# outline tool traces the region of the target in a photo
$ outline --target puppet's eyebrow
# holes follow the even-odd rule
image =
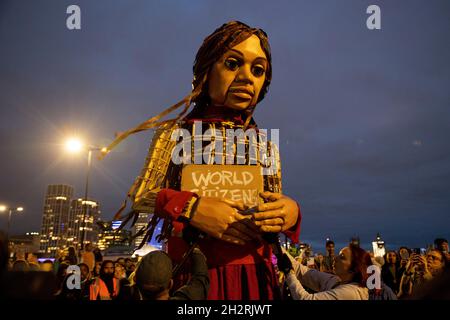
[[[230,51],[232,51],[236,53],[242,57],[244,57],[244,54],[240,51],[236,49],[230,49]],[[263,60],[267,62],[267,59],[266,58],[262,56],[259,56],[254,60],[258,59]]]

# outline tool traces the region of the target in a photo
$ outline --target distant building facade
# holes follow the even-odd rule
[[[49,185],[45,196],[41,229],[40,248],[40,252],[45,255],[49,255],[53,256],[59,248],[65,247],[67,242],[68,227],[68,223],[70,211],[70,205],[74,190],[72,186],[61,184],[57,185]]]
[[[83,236],[83,228],[84,230],[84,245],[89,243],[96,245],[98,241],[99,228],[97,224],[100,218],[100,207],[98,202],[94,200],[85,200],[80,198],[71,200],[71,208],[69,217],[68,236],[68,242],[73,244],[73,246],[79,247]],[[84,218],[84,224],[82,223]]]
[[[379,233],[378,233],[375,240],[372,242],[372,246],[374,255],[374,257],[383,257],[386,253],[385,243],[382,239]]]
[[[132,233],[133,237],[143,228],[146,228],[148,223],[151,219],[153,216],[153,214],[143,213],[139,213],[138,219],[132,229]],[[161,250],[164,250],[165,246],[165,244],[158,241],[154,238],[161,233],[162,225],[162,220],[157,226],[155,230],[154,234],[151,240],[146,243],[149,244]],[[134,248],[138,248],[142,241],[143,241],[145,234],[145,232],[139,236],[134,238],[133,242]]]
[[[84,228],[84,235],[85,243],[97,244],[99,231],[97,222],[100,218],[100,206],[97,201],[90,199],[87,200],[74,198],[74,187],[62,184],[56,184],[54,185],[49,185],[44,199],[44,203],[39,251],[43,256],[54,256],[57,251],[72,246],[79,248]],[[83,217],[85,222],[83,224]]]
[[[134,237],[141,229],[146,227],[151,216],[147,213],[139,213],[138,219],[132,229],[132,233]],[[138,247],[141,243],[144,238],[145,234],[145,233],[137,237],[135,237],[133,243],[134,243],[134,247]]]
[[[100,250],[103,251],[117,247],[124,247],[129,248],[126,250],[132,250],[131,245],[131,231],[122,229],[118,231],[117,229],[120,225],[120,222],[116,221],[104,223],[103,228],[99,228],[100,230],[98,237],[98,241],[97,245]]]
[[[40,249],[40,237],[39,233],[35,232],[30,232],[23,235],[17,235],[9,237],[9,249],[11,254],[12,252],[15,256],[20,255],[24,255],[27,253],[38,253]]]

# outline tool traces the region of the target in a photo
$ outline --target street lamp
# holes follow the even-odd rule
[[[82,143],[79,139],[75,138],[67,139],[65,146],[66,146],[66,150],[72,153],[77,153],[84,149],[88,151],[88,156],[87,169],[84,200],[84,205],[82,225],[82,232],[80,242],[81,249],[84,249],[85,234],[86,222],[85,223],[88,205],[89,177],[91,169],[92,157],[92,151],[100,151],[103,149],[97,146],[87,145]]]
[[[15,207],[17,208],[8,207],[4,205],[0,205],[0,212],[2,212],[9,211],[8,218],[7,234],[7,238],[9,238],[10,227],[11,221],[11,217],[13,212],[23,212],[24,210],[24,208],[22,207]]]
[[[70,152],[74,152],[72,153],[79,152],[83,147],[83,145],[81,141],[75,138],[70,138],[72,139],[67,140],[66,145],[66,149]]]

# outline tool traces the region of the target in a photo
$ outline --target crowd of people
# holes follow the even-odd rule
[[[140,258],[120,258],[113,260],[104,259],[100,251],[89,244],[79,253],[72,247],[58,252],[54,259],[49,259],[39,262],[37,255],[33,253],[17,255],[11,260],[5,239],[2,239],[1,259],[2,275],[0,287],[0,297],[76,300],[207,300],[209,285],[208,267],[205,256],[197,247],[193,250],[188,263],[191,275],[181,287],[174,287],[173,264],[167,253],[159,250],[153,251]],[[431,298],[449,298],[448,285],[450,256],[447,239],[435,239],[434,247],[423,253],[403,246],[396,250],[387,250],[384,256],[376,256],[352,243],[336,253],[334,241],[326,241],[326,253],[310,256],[309,247],[294,256],[284,249],[282,258],[273,260],[278,274],[280,291],[284,288],[288,288],[287,294],[280,294],[284,299],[305,300],[385,300]],[[367,267],[377,266],[381,276],[381,286],[377,288],[369,288],[367,284],[371,273]],[[79,286],[69,285],[74,283],[74,265],[79,267]]]
[[[54,258],[39,261],[37,254],[31,253],[10,255],[7,244],[7,240],[0,231],[0,298],[25,299],[51,299],[75,301],[90,300],[206,300],[209,287],[209,279],[206,259],[202,252],[197,248],[192,251],[188,263],[190,267],[191,276],[182,287],[174,288],[172,273],[173,269],[172,260],[166,252],[158,250],[153,251],[142,257],[120,257],[114,260],[105,259],[98,248],[94,248],[91,244],[87,244],[84,249],[79,252],[73,247],[58,251]],[[76,277],[79,277],[78,285]]]
[[[375,256],[373,252],[368,252],[353,243],[341,250],[336,255],[334,242],[330,240],[326,242],[326,255],[318,254],[314,257],[310,256],[308,248],[295,258],[286,252],[289,260],[284,261],[284,271],[293,299],[312,300],[383,300],[412,299],[422,297],[430,297],[433,293],[435,298],[449,298],[448,289],[441,290],[440,283],[448,282],[450,254],[447,239],[439,238],[434,240],[434,247],[425,252],[418,249],[411,249],[403,246],[396,250],[387,250],[384,256]],[[372,273],[368,271],[370,266],[378,267],[381,282],[379,288],[368,288],[368,280]]]

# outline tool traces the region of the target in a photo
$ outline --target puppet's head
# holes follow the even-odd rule
[[[193,102],[195,106],[190,115],[192,116],[201,115],[212,105],[233,109],[246,116],[244,128],[249,124],[254,125],[252,114],[254,108],[264,97],[268,90],[272,76],[271,53],[267,35],[262,29],[252,28],[242,22],[230,21],[217,29],[205,39],[196,56],[193,69],[194,77],[192,84],[193,88],[191,93],[182,100],[157,115],[143,122],[136,127],[117,135],[115,140],[107,147],[102,150],[102,158],[111,151],[114,147],[131,134],[168,124],[172,125],[184,117]],[[163,121],[159,119],[184,105],[184,109],[176,118]]]
[[[192,100],[195,104],[197,109],[203,109],[212,104],[231,108],[242,111],[253,108],[256,104],[262,100],[267,92],[272,76],[271,53],[267,35],[263,30],[250,27],[242,22],[232,21],[221,26],[205,39],[197,53],[193,69],[194,76],[193,85],[193,95]]]

